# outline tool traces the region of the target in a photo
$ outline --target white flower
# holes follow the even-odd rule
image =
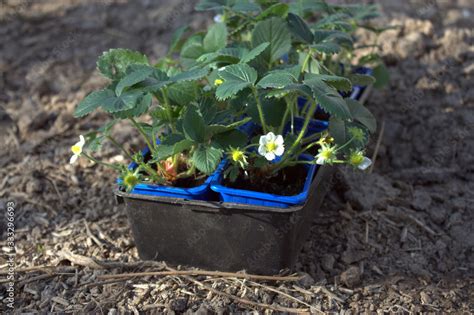
[[[365,157],[363,152],[361,151],[355,151],[350,154],[348,161],[349,164],[360,169],[360,170],[364,170],[368,168],[372,163],[372,161],[367,157]]]
[[[332,146],[321,143],[321,147],[318,151],[318,153],[316,156],[316,163],[320,165],[328,164],[332,164],[335,161],[336,157],[336,150],[335,146]]]
[[[220,23],[224,22],[224,19],[222,15],[218,14],[219,15],[214,16],[214,22],[216,23]]]
[[[85,140],[83,136],[84,135],[80,135],[80,141],[71,147],[71,151],[73,152],[73,155],[70,160],[70,164],[72,164],[76,162],[78,158],[82,153],[83,147],[85,144]]]
[[[372,162],[370,158],[366,157],[364,157],[362,162],[357,166],[360,170],[364,170],[368,168],[368,167],[372,165]]]
[[[258,153],[263,156],[270,161],[274,160],[277,156],[281,156],[284,152],[284,138],[280,135],[276,136],[274,133],[270,132],[268,134],[260,137],[259,144]]]

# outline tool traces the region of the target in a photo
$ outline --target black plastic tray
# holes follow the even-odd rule
[[[250,273],[265,274],[277,274],[281,269],[292,268],[304,242],[308,237],[311,224],[330,186],[333,167],[323,166],[318,169],[312,184],[307,202],[302,206],[283,209],[250,205],[217,202],[197,201],[132,194],[121,191],[115,191],[119,203],[124,203],[140,258],[144,260],[152,260],[165,261],[174,265],[186,265],[210,270],[233,271],[245,270]]]

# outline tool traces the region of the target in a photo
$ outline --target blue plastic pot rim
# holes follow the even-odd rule
[[[309,165],[304,186],[303,187],[302,192],[296,195],[288,196],[267,193],[249,190],[238,189],[232,188],[227,187],[220,184],[225,166],[227,166],[228,160],[224,160],[220,165],[217,172],[213,177],[211,184],[211,189],[216,192],[227,193],[227,191],[231,191],[235,195],[246,197],[270,200],[274,200],[278,202],[297,205],[305,202],[308,196],[310,187],[315,174],[319,166],[320,165]],[[304,158],[313,159],[313,157],[306,154],[301,156]]]

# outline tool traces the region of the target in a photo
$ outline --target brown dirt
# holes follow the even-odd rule
[[[270,306],[250,306],[204,287],[194,281],[246,300],[281,307],[309,309],[313,312],[464,313],[474,313],[474,214],[472,210],[474,199],[474,123],[472,78],[474,67],[472,2],[468,0],[444,1],[380,1],[386,15],[381,22],[401,27],[383,34],[384,57],[392,75],[390,87],[373,93],[367,103],[381,121],[381,144],[372,174],[360,174],[341,168],[334,180],[334,190],[327,196],[323,208],[314,221],[311,237],[306,243],[295,267],[305,278],[296,283],[266,284],[229,278],[221,279],[201,277],[140,277],[113,282],[99,279],[99,275],[159,269],[163,267],[140,264],[123,209],[116,206],[111,191],[115,178],[112,172],[82,161],[79,166],[68,166],[70,144],[76,143],[78,135],[101,125],[107,116],[99,113],[78,121],[71,114],[75,105],[86,93],[104,84],[94,70],[96,57],[109,47],[124,47],[140,50],[156,58],[165,52],[171,29],[186,23],[194,28],[204,25],[209,18],[191,11],[195,1],[77,1],[18,1],[2,3],[0,18],[0,85],[0,127],[0,208],[6,209],[9,201],[15,201],[16,257],[15,312],[76,312],[80,313],[167,312],[234,312],[254,310],[262,312]],[[141,146],[129,125],[117,127],[118,138],[137,150]],[[112,147],[106,146],[100,157],[111,160],[121,158]],[[6,221],[1,221],[2,249],[6,246]],[[2,276],[7,272],[7,255],[1,255],[0,262]],[[8,296],[3,279],[0,300]],[[10,311],[3,302],[0,310]]]

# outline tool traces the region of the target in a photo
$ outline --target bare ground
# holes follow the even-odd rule
[[[116,205],[112,193],[114,173],[86,163],[72,167],[68,163],[70,145],[77,141],[77,135],[102,124],[107,117],[101,113],[78,121],[72,117],[73,108],[85,94],[104,83],[94,70],[96,57],[109,47],[124,47],[140,50],[156,58],[166,50],[171,30],[184,23],[196,28],[204,25],[210,17],[192,12],[193,1],[103,1],[5,1],[0,12],[0,85],[0,132],[0,208],[5,209],[8,202],[15,201],[16,255],[15,312],[90,312],[94,313],[153,312],[236,312],[240,311],[323,312],[389,312],[474,313],[474,215],[472,205],[474,201],[474,123],[472,78],[474,70],[473,23],[474,9],[469,1],[381,1],[385,17],[381,23],[400,26],[382,35],[383,53],[392,75],[390,88],[373,92],[367,103],[379,119],[380,146],[372,174],[357,174],[341,168],[334,180],[334,187],[314,221],[311,235],[299,257],[296,269],[304,278],[296,282],[268,282],[244,279],[197,276],[143,276],[132,278],[106,279],[102,276],[128,272],[167,270],[165,265],[139,262],[124,210]],[[128,125],[122,125],[115,132],[134,149],[142,147]],[[111,160],[121,158],[113,148],[106,146],[101,157]],[[0,262],[2,279],[7,275],[7,255],[2,255]],[[6,221],[1,221],[2,243],[5,252]],[[5,280],[1,280],[0,299],[7,297]],[[11,311],[2,302],[0,310]],[[371,151],[375,152],[375,139]]]

